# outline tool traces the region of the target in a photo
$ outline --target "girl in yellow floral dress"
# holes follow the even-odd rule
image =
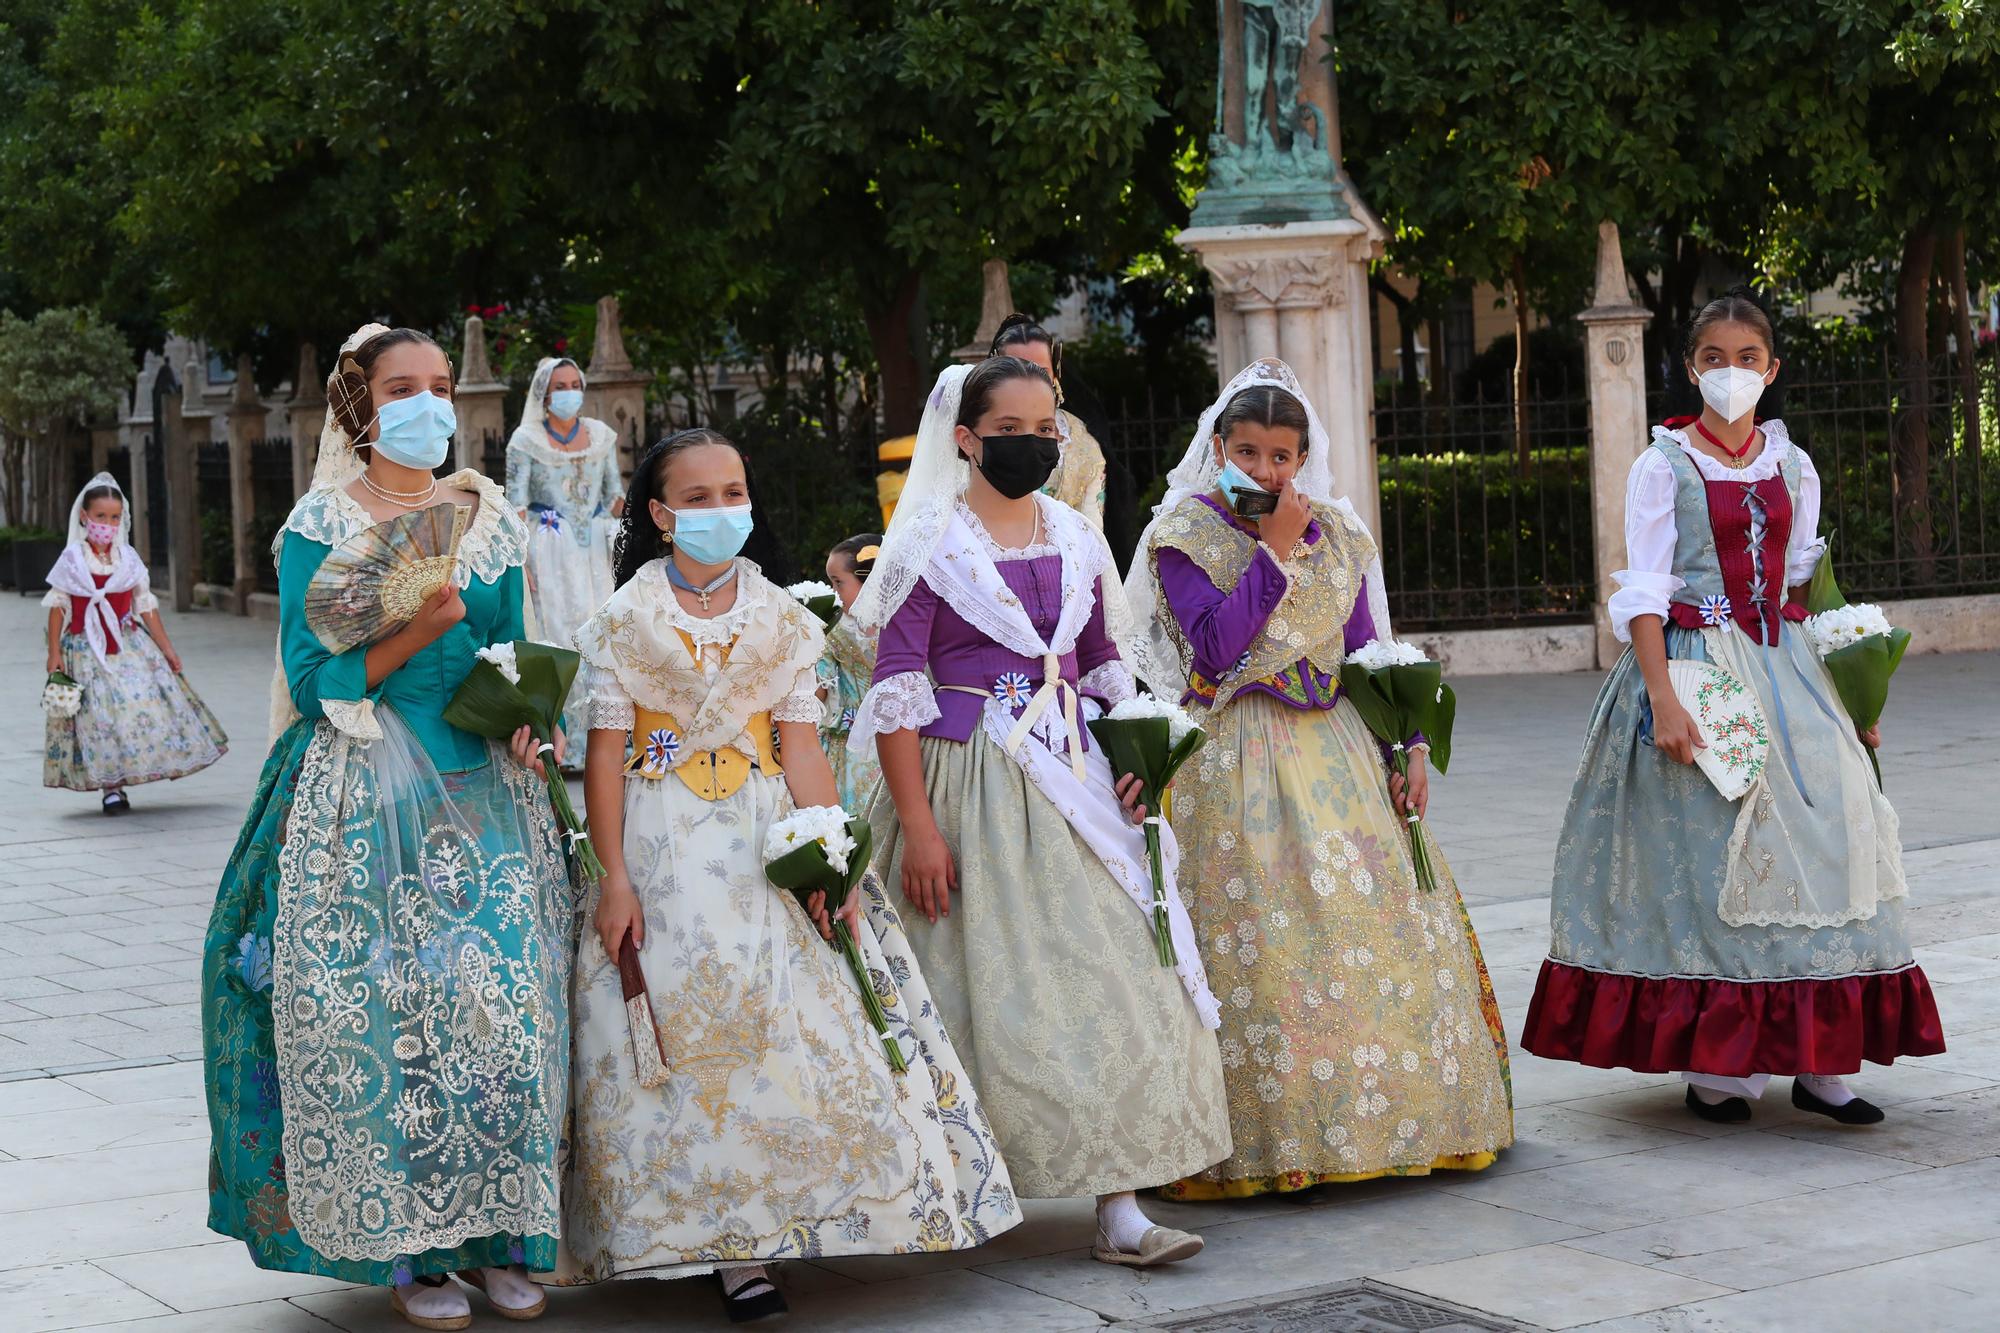
[[[1268,360],[1246,368],[1208,411],[1134,558],[1127,599],[1146,631],[1138,647],[1143,674],[1158,687],[1180,687],[1211,739],[1175,780],[1172,817],[1189,871],[1181,876],[1206,969],[1222,1007],[1221,1047],[1235,1150],[1228,1159],[1165,1190],[1172,1198],[1234,1197],[1442,1168],[1481,1169],[1514,1137],[1505,1038],[1475,937],[1440,852],[1437,892],[1416,886],[1404,818],[1428,803],[1422,737],[1413,737],[1410,780],[1389,773],[1381,748],[1336,684],[1343,656],[1390,630],[1376,545],[1348,503],[1332,498],[1327,439],[1288,366]],[[1275,510],[1252,518],[1235,513],[1236,490],[1276,492]]]

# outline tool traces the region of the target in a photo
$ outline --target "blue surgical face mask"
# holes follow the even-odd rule
[[[673,510],[675,524],[672,536],[674,546],[699,564],[716,565],[731,560],[740,552],[754,526],[752,505],[744,504],[732,507]]]
[[[1224,498],[1239,516],[1253,517],[1272,512],[1276,504],[1261,498],[1270,494],[1232,460],[1226,460],[1218,484]],[[1244,494],[1237,494],[1240,489]]]
[[[550,415],[560,420],[571,420],[578,416],[583,405],[584,395],[582,389],[565,389],[552,392],[548,397],[548,410]]]
[[[425,391],[386,402],[377,412],[378,434],[376,440],[359,442],[371,445],[391,461],[406,467],[426,471],[434,470],[446,460],[450,440],[457,428],[454,406],[449,400]]]

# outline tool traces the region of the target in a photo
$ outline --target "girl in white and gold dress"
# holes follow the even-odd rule
[[[767,1261],[969,1248],[1016,1224],[1019,1208],[986,1118],[932,1005],[897,916],[870,875],[841,913],[850,920],[911,1068],[893,1073],[845,964],[790,894],[768,883],[764,850],[769,826],[799,806],[834,804],[833,779],[815,735],[821,711],[814,670],[824,645],[817,619],[737,554],[752,524],[741,455],[721,435],[693,429],[659,442],[636,468],[619,545],[618,591],[578,632],[592,733],[585,783],[590,819],[607,872],[580,947],[574,994],[574,1140],[566,1235],[583,1278],[676,1277],[719,1270],[729,1314],[739,1320],[782,1311],[783,1299],[759,1266]],[[630,935],[664,1050],[665,1082],[642,1087],[615,956]]]

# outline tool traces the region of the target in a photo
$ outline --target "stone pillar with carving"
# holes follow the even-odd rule
[[[1599,224],[1595,295],[1592,307],[1578,317],[1586,327],[1591,436],[1590,448],[1597,659],[1599,667],[1611,667],[1623,650],[1611,630],[1607,601],[1616,588],[1611,572],[1626,567],[1625,498],[1629,471],[1649,442],[1644,364],[1643,335],[1651,313],[1632,300],[1616,223],[1606,219]]]
[[[1198,254],[1212,277],[1220,383],[1254,359],[1276,356],[1291,365],[1329,432],[1335,484],[1379,535],[1379,491],[1372,428],[1374,366],[1367,283],[1368,265],[1383,254],[1387,231],[1360,199],[1337,159],[1337,101],[1323,56],[1332,25],[1328,0],[1221,1],[1217,117],[1210,140],[1210,178],[1177,242]]]
[[[201,562],[196,445],[208,439],[206,413],[192,414],[182,411],[186,401],[198,401],[202,378],[199,365],[190,359],[178,390],[161,396],[154,431],[156,447],[161,448],[166,489],[169,574],[173,607],[178,612],[191,611]]]
[[[319,437],[323,429],[327,410],[323,374],[319,366],[315,344],[301,343],[293,393],[286,407],[291,448],[290,455],[294,498],[302,497],[309,488],[316,463]]]
[[[490,366],[482,317],[470,314],[465,323],[458,383],[454,391],[457,426],[453,458],[458,468],[484,469],[486,465],[486,440],[496,436],[502,446],[510,432],[504,412],[508,386],[496,379]],[[504,483],[504,469],[500,472],[491,479]]]
[[[253,444],[263,433],[267,414],[256,390],[252,361],[246,353],[238,357],[227,422],[232,569],[230,609],[238,615],[247,613],[249,595],[256,590],[256,565],[253,538],[254,525]]]
[[[607,422],[617,433],[621,473],[629,476],[637,452],[646,445],[645,391],[652,374],[634,367],[624,347],[619,299],[609,294],[599,300],[591,360],[586,370],[585,415]]]

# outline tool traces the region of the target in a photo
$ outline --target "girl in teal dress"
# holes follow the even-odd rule
[[[572,895],[549,802],[524,732],[512,751],[448,725],[441,714],[483,647],[519,638],[523,623],[525,528],[499,488],[472,470],[434,479],[453,422],[449,363],[427,336],[370,324],[347,341],[328,384],[329,411],[313,485],[279,534],[280,658],[273,744],[211,916],[203,962],[204,1036],[212,1138],[210,1227],[245,1242],[256,1265],[391,1287],[393,1308],[418,1327],[456,1330],[471,1322],[468,1296],[448,1275],[458,1273],[507,1318],[534,1318],[546,1303],[524,1270],[555,1267],[559,1224],[557,1150],[566,1112]],[[453,576],[396,630],[340,652],[318,597],[358,551],[435,586],[440,570],[412,570],[386,536],[387,521],[442,503],[465,511]],[[349,576],[350,592],[379,577],[388,589],[400,575]]]
[[[854,816],[865,818],[880,788],[881,774],[872,748],[865,753],[851,751],[848,742],[854,716],[872,681],[876,652],[876,636],[861,630],[848,615],[871,571],[883,537],[866,532],[841,541],[828,555],[825,571],[839,601],[843,615],[826,634],[826,647],[816,670],[824,708],[819,733],[834,774],[840,806]]]

